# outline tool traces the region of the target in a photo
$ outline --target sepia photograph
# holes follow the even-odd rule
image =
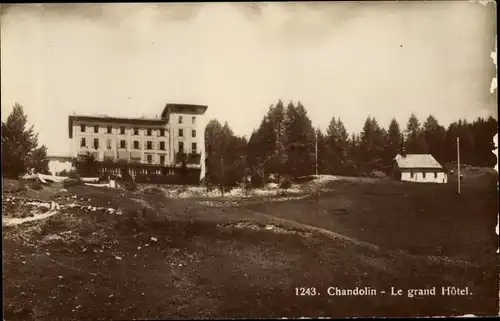
[[[496,9],[495,1],[449,1],[227,2],[0,4],[3,320],[103,320],[402,317],[480,317],[500,315],[498,173],[498,137]]]

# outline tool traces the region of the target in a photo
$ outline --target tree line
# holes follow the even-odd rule
[[[394,117],[386,128],[373,117],[368,115],[360,132],[349,134],[340,118],[333,116],[325,133],[314,127],[305,108],[300,101],[295,104],[291,101],[286,107],[280,99],[276,104],[270,106],[259,126],[248,138],[235,135],[227,122],[223,126],[216,118],[210,121],[205,130],[207,182],[229,185],[242,181],[247,177],[252,177],[252,181],[257,185],[271,176],[278,180],[285,176],[298,177],[314,174],[316,165],[316,142],[318,151],[318,170],[320,174],[359,176],[367,176],[376,171],[388,174],[392,166],[394,157],[404,148],[407,154],[431,154],[442,164],[456,161],[456,138],[460,138],[461,163],[477,166],[494,166],[496,159],[493,153],[492,139],[498,129],[497,120],[492,117],[487,119],[479,118],[471,122],[461,119],[452,123],[446,128],[431,114],[422,122],[415,114],[411,114],[406,124],[400,125]]]

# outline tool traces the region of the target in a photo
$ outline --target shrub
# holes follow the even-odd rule
[[[292,185],[292,180],[290,176],[288,175],[286,175],[280,184],[280,188],[285,189],[287,189],[291,187]]]
[[[123,181],[122,184],[122,186],[125,190],[130,191],[135,191],[137,188],[137,184],[133,181]]]
[[[66,188],[74,186],[83,185],[83,181],[81,179],[77,178],[68,178],[63,181],[63,187]]]
[[[70,170],[67,175],[68,178],[73,179],[80,179],[80,177],[76,171],[74,170]]]
[[[109,175],[110,174],[104,173],[100,175],[98,179],[98,183],[108,183],[110,178]]]
[[[385,178],[387,176],[384,172],[377,170],[373,170],[370,174],[369,176],[371,177],[378,178]]]
[[[35,190],[39,190],[43,189],[42,183],[39,182],[39,181],[33,180],[35,181],[31,181],[30,186],[31,188]]]
[[[258,173],[254,173],[251,177],[251,186],[254,187],[262,187],[264,183],[264,177]]]

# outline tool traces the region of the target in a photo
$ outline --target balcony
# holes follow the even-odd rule
[[[199,153],[186,153],[178,152],[175,156],[175,163],[178,164],[185,162],[189,165],[192,164],[197,164],[197,165],[201,164],[201,154]]]

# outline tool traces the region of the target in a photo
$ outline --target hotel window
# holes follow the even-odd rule
[[[183,142],[179,141],[181,142],[178,142],[178,147],[179,153],[184,153],[184,146]]]
[[[196,130],[192,130],[192,137],[196,137]]]
[[[126,147],[126,141],[125,140],[121,140],[120,143],[120,148],[125,149]]]
[[[183,137],[183,129],[179,129],[178,133],[179,137]]]
[[[151,136],[152,134],[152,129],[148,128],[147,131],[147,136]]]
[[[165,156],[164,155],[160,155],[160,164],[164,164],[165,162]]]
[[[152,162],[152,155],[147,155],[147,161],[150,165]]]
[[[111,149],[111,139],[108,139],[107,142],[107,148],[110,149]]]
[[[139,135],[139,129],[138,128],[134,128],[133,131],[134,131],[134,135]]]
[[[197,144],[196,143],[192,143],[192,153],[195,154],[197,150]]]
[[[165,136],[165,130],[163,129],[158,130],[160,131],[160,136]]]
[[[139,149],[139,141],[134,141],[133,145],[134,143],[133,147],[134,145],[134,149]]]
[[[99,126],[95,125],[94,128],[94,133],[98,133],[99,131]]]
[[[112,133],[112,128],[113,127],[109,126],[107,128],[107,133],[110,134]]]
[[[123,135],[125,134],[125,127],[120,127],[120,134]]]
[[[179,116],[178,123],[181,124],[183,123],[183,116]]]
[[[86,127],[85,124],[81,124],[80,126],[81,128],[81,132],[85,132],[86,131]]]
[[[147,141],[147,149],[149,150],[153,149],[152,146],[152,142],[151,141]]]
[[[197,118],[193,116],[192,119],[192,124],[195,124],[196,119]]]
[[[99,139],[98,138],[94,138],[94,148],[97,149],[99,148]]]
[[[86,139],[85,138],[81,138],[81,145],[79,146],[83,147],[86,147]]]
[[[163,142],[160,142],[160,150],[165,150],[165,142],[161,141]]]

